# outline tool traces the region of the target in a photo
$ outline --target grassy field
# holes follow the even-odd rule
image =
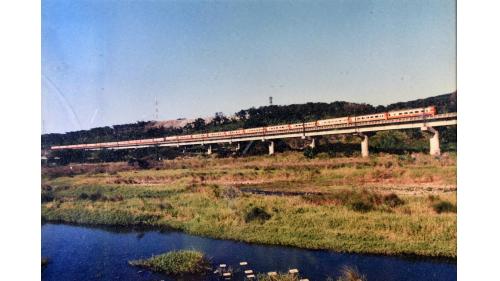
[[[161,227],[172,227],[192,234],[251,242],[350,252],[396,255],[401,254],[456,258],[456,157],[452,154],[437,159],[426,155],[405,156],[379,155],[368,158],[332,158],[322,155],[310,160],[299,153],[284,153],[271,156],[260,156],[241,158],[215,158],[199,157],[165,161],[151,169],[143,170],[132,168],[125,163],[76,165],[62,167],[44,168],[42,172],[42,218],[46,220],[91,224],[124,225],[143,224]]]

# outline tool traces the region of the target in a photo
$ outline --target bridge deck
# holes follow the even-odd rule
[[[325,135],[346,134],[381,131],[387,130],[410,129],[414,128],[448,126],[457,124],[457,113],[447,113],[424,118],[420,117],[413,117],[397,119],[373,121],[358,123],[327,126],[319,128],[315,128],[288,130],[280,132],[261,134],[245,134],[241,136],[233,137],[228,136],[207,138],[203,139],[182,141],[164,142],[153,144],[133,145],[108,147],[105,149],[127,149],[160,146],[175,147],[193,145],[199,145],[221,143],[228,143],[261,140],[263,141],[276,139],[306,137],[311,137]],[[99,150],[104,148],[85,148],[89,150]]]

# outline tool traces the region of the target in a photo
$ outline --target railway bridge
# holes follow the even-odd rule
[[[269,150],[269,154],[274,154],[275,149],[275,140],[279,139],[296,138],[307,139],[311,141],[309,145],[314,148],[316,144],[316,137],[328,135],[354,134],[360,137],[361,153],[362,157],[368,157],[369,153],[368,145],[369,139],[368,133],[381,131],[392,130],[413,129],[418,128],[430,134],[430,154],[436,156],[441,154],[440,148],[439,133],[435,128],[437,127],[457,125],[457,112],[451,113],[438,114],[431,116],[419,116],[399,118],[395,119],[357,122],[348,124],[341,124],[310,128],[304,127],[296,129],[287,129],[277,132],[251,133],[243,134],[236,136],[231,136],[225,135],[209,137],[193,140],[181,140],[171,141],[165,140],[152,143],[144,143],[129,145],[121,145],[117,143],[106,143],[106,146],[97,147],[73,148],[67,146],[57,147],[57,149],[79,149],[92,150],[111,149],[115,150],[120,149],[133,149],[149,147],[179,147],[197,145],[206,145],[208,154],[212,154],[212,144],[220,144],[227,143],[236,145],[236,149],[239,150],[241,142],[263,141],[268,143]]]

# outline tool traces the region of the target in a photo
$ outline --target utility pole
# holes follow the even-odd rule
[[[272,106],[273,104],[273,98],[271,95],[269,98],[269,105]]]
[[[158,104],[158,100],[156,96],[155,97],[155,120],[158,121],[159,119],[159,113]]]

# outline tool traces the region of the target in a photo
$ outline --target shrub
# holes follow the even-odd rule
[[[390,193],[390,194],[384,196],[383,199],[384,203],[389,206],[393,208],[404,204],[406,202],[400,198],[394,193]]]
[[[317,152],[314,148],[308,147],[304,149],[304,153],[303,151],[305,157],[311,159],[315,158],[317,154]]]
[[[434,204],[433,203],[433,207],[434,211],[438,213],[438,214],[443,213],[451,212],[456,213],[457,209],[455,205],[450,202],[446,201],[440,201]]]
[[[263,208],[257,207],[253,207],[248,211],[246,212],[245,217],[245,222],[260,221],[258,222],[262,223],[270,219],[272,215],[266,212]]]
[[[78,197],[78,199],[83,200],[87,200],[89,197],[87,193],[81,193]]]
[[[355,211],[362,212],[367,212],[375,209],[377,205],[381,205],[381,196],[377,193],[371,192],[364,190],[360,192],[353,192],[351,196],[346,199],[343,197],[345,201],[347,206],[351,209]],[[345,196],[345,193],[341,195]]]
[[[94,193],[92,193],[89,197],[89,199],[92,201],[96,201],[102,198],[102,194],[98,191]]]
[[[210,269],[210,265],[209,261],[203,253],[191,250],[181,250],[179,251],[173,251],[165,254],[154,256],[148,259],[128,261],[130,265],[135,266],[143,267],[154,271],[172,275],[197,274],[202,274],[207,273]]]
[[[48,191],[42,191],[41,196],[41,201],[42,203],[46,202],[50,202],[54,200],[54,196],[52,192]]]
[[[367,281],[367,278],[359,272],[357,268],[355,267],[347,266],[343,266],[341,270],[341,274],[337,280],[338,281]]]
[[[354,200],[349,205],[350,209],[360,212],[367,212],[373,210],[375,206],[374,205],[371,201],[364,200],[360,198]]]

